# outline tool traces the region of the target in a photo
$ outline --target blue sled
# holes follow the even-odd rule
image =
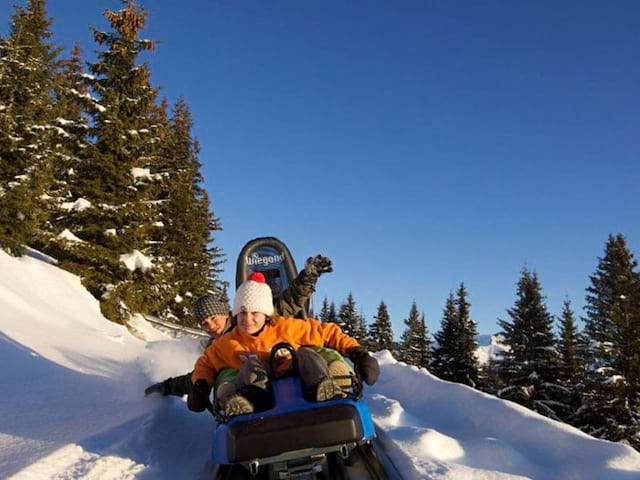
[[[270,410],[232,417],[226,421],[218,423],[213,440],[213,463],[219,466],[241,464],[255,475],[261,465],[266,465],[287,462],[297,459],[320,457],[336,452],[346,458],[352,448],[373,440],[375,436],[375,429],[368,406],[356,394],[351,398],[319,402],[309,402],[303,398],[301,380],[296,377],[287,377],[272,381],[272,388],[275,406]]]

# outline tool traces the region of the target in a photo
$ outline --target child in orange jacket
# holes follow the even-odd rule
[[[192,378],[194,385],[188,399],[188,407],[194,411],[202,411],[206,408],[210,390],[220,372],[225,369],[224,378],[218,379],[217,396],[228,416],[253,412],[256,404],[268,403],[269,370],[267,364],[272,347],[281,342],[288,342],[296,351],[299,372],[308,393],[320,401],[343,397],[343,391],[330,374],[327,362],[314,347],[330,347],[351,358],[357,371],[366,383],[373,384],[379,375],[379,367],[376,360],[353,338],[343,333],[337,324],[323,323],[311,319],[303,320],[279,317],[272,318],[273,311],[272,294],[262,273],[254,273],[238,289],[235,296],[232,314],[237,316],[237,327],[213,342],[196,362]]]

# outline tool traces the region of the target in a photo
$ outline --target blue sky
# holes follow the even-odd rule
[[[259,236],[276,236],[288,244],[300,268],[307,256],[321,252],[333,258],[336,271],[320,280],[315,302],[317,309],[325,295],[339,304],[351,290],[370,322],[381,299],[388,304],[398,338],[413,299],[425,313],[431,333],[438,329],[446,296],[464,280],[481,334],[497,331],[496,321],[515,300],[515,284],[524,265],[539,273],[551,313],[558,314],[567,294],[580,314],[585,290],[609,233],[624,233],[633,252],[640,252],[639,192],[640,172],[640,3],[633,1],[449,1],[189,1],[143,1],[151,16],[144,37],[160,41],[156,52],[149,56],[153,81],[172,102],[182,94],[192,108],[206,182],[215,214],[221,217],[224,229],[216,238],[229,257],[224,277],[232,282],[236,257],[246,241]],[[79,40],[89,60],[95,49],[88,26],[107,27],[100,13],[106,8],[120,8],[116,0],[52,0],[48,3],[56,41],[67,47]],[[0,31],[6,33],[10,6],[6,1],[0,7]]]

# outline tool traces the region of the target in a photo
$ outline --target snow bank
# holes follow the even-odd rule
[[[132,336],[126,328],[108,321],[100,313],[98,302],[85,290],[78,278],[51,265],[45,257],[12,258],[0,250],[0,391],[0,477],[15,480],[62,479],[199,478],[208,460],[213,423],[207,416],[190,414],[181,399],[145,398],[142,393],[145,386],[166,376],[187,373],[193,366],[199,348],[192,342],[176,342],[156,332],[157,338],[164,341],[146,343]]]
[[[568,425],[551,420],[514,403],[498,399],[465,386],[440,380],[426,371],[395,361],[388,351],[376,354],[383,369],[379,382],[369,390],[368,398],[375,420],[384,431],[386,442],[393,444],[392,456],[408,478],[448,478],[483,479],[524,478],[551,480],[621,479],[640,478],[640,454],[628,446],[595,439]]]
[[[142,317],[132,318],[131,327],[149,343],[133,336],[125,327],[111,323],[101,316],[97,302],[82,286],[78,278],[53,266],[49,258],[32,256],[16,259],[0,251],[0,418],[0,477],[14,480],[63,479],[146,479],[205,478],[210,468],[209,459],[214,423],[210,415],[190,413],[181,398],[143,397],[143,388],[151,382],[189,372],[201,350],[198,341],[185,337],[176,342],[155,331]],[[377,424],[382,445],[405,479],[449,479],[630,480],[640,478],[640,454],[626,446],[597,440],[563,424],[549,420],[519,406],[462,386],[439,380],[425,371],[396,362],[388,352],[380,352],[381,376],[377,385],[365,389],[365,397]]]

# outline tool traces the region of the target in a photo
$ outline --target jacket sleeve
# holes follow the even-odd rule
[[[192,383],[195,384],[197,380],[204,379],[209,385],[213,385],[217,372],[216,368],[214,366],[211,358],[215,353],[211,344],[198,359],[195,364],[194,370],[191,377]]]
[[[285,290],[281,296],[276,299],[274,305],[276,316],[289,317],[296,317],[304,310],[311,296],[314,292],[318,277],[308,276],[303,269],[293,281],[287,290]]]
[[[359,346],[359,343],[356,339],[345,334],[337,324],[333,323],[321,323],[316,320],[310,319],[308,322],[312,330],[317,330],[323,341],[323,346],[332,348],[340,352],[341,354],[346,355],[351,348]]]

